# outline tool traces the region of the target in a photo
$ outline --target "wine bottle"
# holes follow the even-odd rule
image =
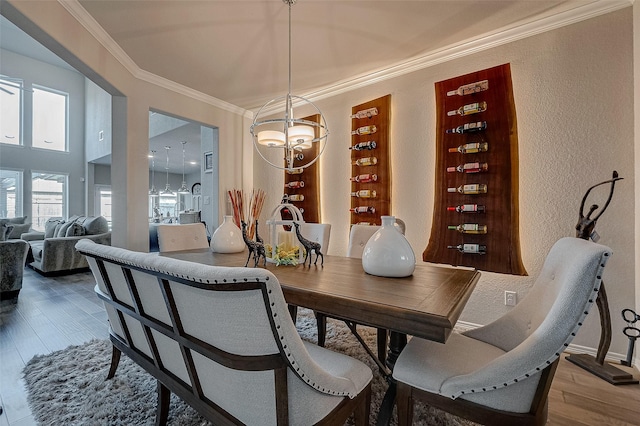
[[[479,121],[477,122],[473,122],[462,125],[452,129],[447,129],[445,133],[456,133],[460,134],[465,133],[471,133],[481,131],[487,128],[487,121]]]
[[[451,225],[447,227],[450,230],[456,230],[461,233],[472,234],[487,234],[487,227],[488,226],[484,225],[465,223],[466,224],[455,225]]]
[[[447,92],[447,96],[452,96],[457,95],[462,96],[488,90],[489,86],[488,80],[484,80],[464,85],[462,85],[456,90]]]
[[[349,179],[354,182],[363,183],[373,182],[377,181],[377,174],[363,174],[353,177]]]
[[[286,170],[287,174],[294,175],[298,174],[302,174],[304,170],[303,168],[295,168],[290,170],[288,169]]]
[[[376,165],[378,161],[377,157],[363,157],[365,158],[360,158],[352,162],[352,165],[361,166],[365,166]]]
[[[448,249],[455,249],[462,253],[469,254],[486,254],[486,246],[478,244],[461,244],[454,246],[447,246]]]
[[[446,112],[448,116],[453,116],[457,115],[464,116],[482,112],[486,111],[487,107],[487,103],[484,101],[480,102],[477,102],[465,105],[457,109]]]
[[[367,213],[374,214],[376,210],[375,207],[371,206],[361,206],[357,207],[351,208],[350,209],[351,212],[357,214],[363,214]]]
[[[486,152],[488,149],[488,142],[476,142],[474,143],[469,143],[461,145],[456,148],[450,148],[447,150],[451,153],[458,152],[464,154],[469,154],[481,152]]]
[[[378,193],[374,190],[370,190],[366,189],[368,190],[361,190],[353,192],[351,192],[351,196],[353,197],[364,198],[376,198]]]
[[[487,184],[468,184],[466,185],[462,185],[456,188],[454,187],[446,189],[449,192],[457,192],[463,194],[478,194],[487,193]]]
[[[286,188],[303,188],[305,185],[304,181],[290,181],[292,182],[285,183],[284,186]]]
[[[377,145],[375,141],[369,141],[365,142],[360,142],[348,148],[351,150],[359,151],[362,150],[371,150],[375,149]]]
[[[289,195],[288,200],[291,201],[304,201],[304,195],[300,194],[292,194],[294,195]]]
[[[375,107],[367,109],[358,111],[354,114],[351,115],[350,118],[362,119],[363,118],[370,118],[373,116],[378,115],[378,109]]]
[[[474,163],[467,163],[454,167],[447,167],[447,172],[473,173],[486,172],[488,169],[488,165],[486,162],[482,163],[476,162]]]
[[[368,135],[377,132],[377,127],[374,125],[371,125],[367,126],[363,126],[351,132],[352,135]]]
[[[485,213],[485,207],[484,205],[472,204],[462,204],[464,205],[453,206],[447,207],[447,211],[454,211],[460,213]]]

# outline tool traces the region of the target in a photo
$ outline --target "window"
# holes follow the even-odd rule
[[[21,131],[22,89],[23,85],[22,80],[16,79],[0,78],[0,143],[18,145],[22,145]]]
[[[67,124],[68,94],[41,87],[34,87],[33,92],[33,130],[32,147],[61,151],[67,151]]]
[[[67,199],[68,177],[67,175],[42,172],[32,172],[32,227],[36,230],[43,231],[45,223],[50,217],[67,217]]]
[[[95,188],[95,207],[96,215],[100,215],[106,218],[110,230],[111,230],[112,218],[112,211],[111,190],[110,186],[96,185]]]
[[[8,218],[19,217],[23,216],[22,208],[23,204],[22,200],[23,186],[23,171],[4,170],[0,170],[0,217]]]

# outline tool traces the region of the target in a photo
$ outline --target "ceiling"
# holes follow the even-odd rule
[[[476,51],[618,9],[630,5],[632,0],[474,0],[411,0],[299,0],[292,7],[292,94],[316,99]],[[288,85],[288,5],[281,0],[66,0],[60,2],[133,73],[161,84],[180,85],[184,90],[199,92],[234,109],[255,111],[268,100],[286,94]],[[30,56],[27,49],[44,56],[37,42],[17,39],[8,21],[1,19],[0,47]],[[175,133],[168,135],[177,149],[172,149],[172,156],[181,151],[179,141],[187,138]],[[156,150],[164,151],[166,140],[157,143]],[[178,155],[179,170],[181,174],[181,155]],[[194,128],[184,127],[193,134]]]

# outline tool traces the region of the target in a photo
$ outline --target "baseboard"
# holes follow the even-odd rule
[[[597,348],[593,348],[574,344],[570,344],[565,351],[568,353],[587,354],[595,357],[597,353]],[[458,332],[462,332],[481,327],[481,325],[464,321],[458,321],[453,329]],[[620,361],[626,360],[626,354],[621,354],[613,352],[608,352],[605,357],[605,361],[620,365]],[[636,350],[636,355],[632,361],[634,366],[640,370],[640,357],[638,356]]]

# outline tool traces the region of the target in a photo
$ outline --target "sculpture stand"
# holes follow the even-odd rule
[[[603,362],[611,342],[611,323],[610,314],[604,282],[602,282],[596,301],[600,317],[601,333],[600,340],[596,357],[586,354],[572,354],[566,357],[567,360],[575,364],[614,385],[629,384],[636,384],[640,382],[634,379],[632,375],[624,371]],[[612,179],[599,183],[589,188],[582,199],[579,215],[579,221],[576,227],[576,237],[588,240],[594,233],[594,229],[597,221],[608,206],[612,197],[616,181],[621,180],[616,171],[613,171]],[[604,206],[596,216],[595,218],[591,218],[591,214],[599,207],[596,204],[592,205],[587,215],[583,215],[585,202],[589,193],[593,188],[607,183],[611,183],[610,194]]]
[[[610,346],[611,340],[611,322],[604,282],[602,282],[596,302],[600,316],[601,332],[600,341],[596,357],[586,354],[572,354],[566,357],[567,360],[601,378],[614,385],[632,384],[636,384],[640,383],[632,375],[603,361]]]

